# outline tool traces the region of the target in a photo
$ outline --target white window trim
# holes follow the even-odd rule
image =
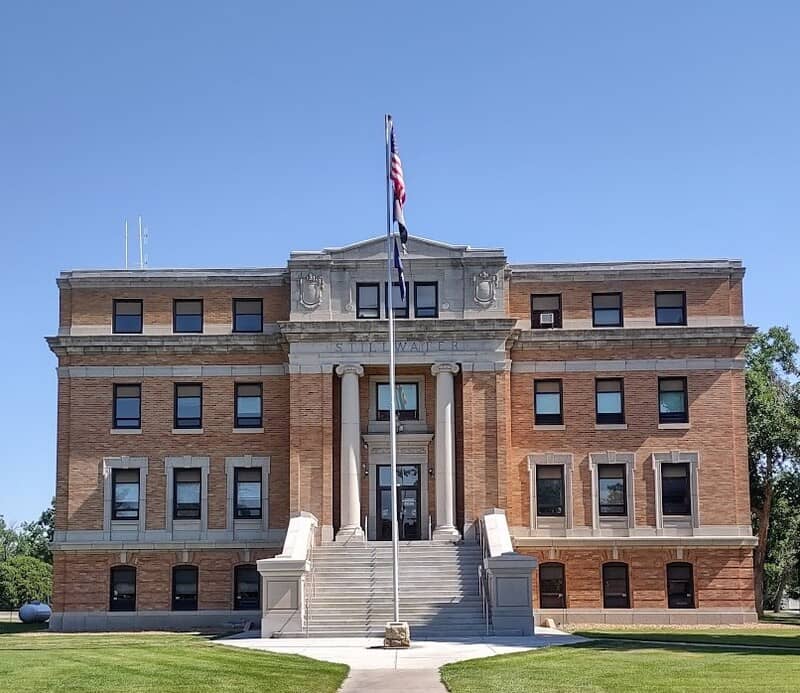
[[[425,375],[399,375],[396,379],[397,384],[404,383],[418,383],[418,397],[419,417],[418,421],[397,421],[405,433],[423,433],[428,431],[425,403]],[[389,421],[377,421],[377,384],[388,382],[387,376],[370,376],[368,380],[369,394],[369,432],[389,432]]]
[[[635,514],[636,516],[634,485],[635,453],[608,451],[604,452],[589,453],[589,465],[591,474],[592,514],[593,531],[621,526],[630,529],[635,528]],[[627,516],[621,518],[601,517],[599,511],[599,492],[598,469],[599,464],[625,464]]]
[[[652,453],[652,463],[654,474],[656,525],[657,531],[661,532],[665,525],[665,517],[663,513],[662,482],[661,469],[662,464],[689,464],[689,472],[691,507],[691,527],[696,528],[700,527],[699,516],[699,452],[672,450],[673,451],[656,452]],[[671,517],[675,517],[675,524],[679,526],[686,524],[687,516],[666,516],[668,526]]]
[[[199,530],[205,535],[208,529],[208,491],[209,457],[180,456],[180,457],[165,457],[166,497],[166,509],[165,528],[170,534],[174,529]],[[199,520],[173,520],[174,470],[178,468],[201,468],[201,515]]]
[[[269,486],[270,460],[269,456],[256,457],[249,455],[238,457],[225,457],[226,486],[226,527],[233,530],[235,535],[236,529],[258,529],[266,533],[269,527]],[[262,518],[257,520],[242,518],[238,519],[234,517],[235,484],[235,468],[261,468],[261,500]]]
[[[148,457],[138,457],[121,456],[117,457],[103,457],[104,496],[103,505],[103,531],[109,533],[116,528],[131,528],[135,526],[140,535],[146,531],[146,498],[148,463]],[[112,469],[139,469],[139,520],[112,520]]]
[[[564,528],[568,530],[573,528],[572,474],[573,464],[573,455],[569,453],[554,453],[534,453],[528,455],[529,489],[529,501],[530,527],[532,531],[538,529],[540,524],[549,524],[549,522],[541,523],[537,511],[536,465],[557,465],[563,467],[564,485],[564,498],[565,502],[563,522]],[[542,517],[543,520],[551,521],[563,519],[559,518]]]

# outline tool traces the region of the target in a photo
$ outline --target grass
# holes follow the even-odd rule
[[[313,660],[304,657],[248,651],[215,644],[206,636],[152,633],[87,635],[10,631],[7,626],[20,624],[0,624],[0,682],[13,683],[13,693],[48,691],[137,693],[155,691],[166,693],[174,691],[196,693],[256,690],[274,693],[332,693],[338,689],[347,674],[347,666]]]

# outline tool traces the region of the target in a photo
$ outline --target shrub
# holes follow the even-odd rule
[[[47,601],[52,592],[52,566],[39,559],[28,556],[17,556],[0,563],[0,610],[11,610],[19,608],[24,603],[34,600]]]

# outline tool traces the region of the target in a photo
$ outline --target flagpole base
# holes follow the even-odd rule
[[[385,624],[384,639],[384,648],[391,649],[402,649],[410,647],[410,629],[407,622],[388,622]]]

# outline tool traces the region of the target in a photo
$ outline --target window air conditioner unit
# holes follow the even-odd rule
[[[539,323],[542,325],[554,325],[555,320],[555,316],[553,312],[545,312],[540,314],[539,319]]]

